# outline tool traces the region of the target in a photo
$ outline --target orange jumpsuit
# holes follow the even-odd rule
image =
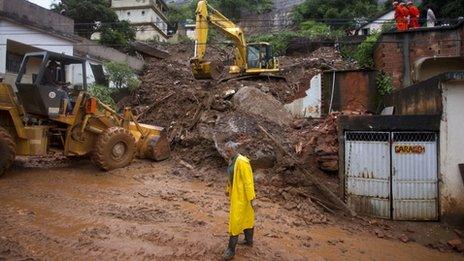
[[[398,5],[395,7],[395,11],[396,29],[399,31],[403,31],[407,30],[407,20],[404,13],[404,9],[402,6]]]
[[[414,29],[414,28],[418,28],[420,27],[419,22],[420,13],[419,9],[415,6],[414,5],[410,5],[408,8],[410,17],[409,26],[409,28]]]
[[[402,5],[400,5],[402,17],[401,15],[401,31],[404,31],[408,29],[409,17],[409,10],[406,6]]]

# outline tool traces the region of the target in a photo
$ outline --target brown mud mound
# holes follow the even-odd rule
[[[254,121],[263,122],[278,109],[284,114],[283,103],[289,101],[300,92],[308,88],[311,77],[320,72],[320,68],[326,68],[327,64],[341,68],[346,68],[351,65],[342,62],[341,56],[331,48],[327,48],[319,50],[309,57],[281,57],[282,75],[287,76],[287,81],[271,79],[249,80],[233,80],[222,82],[211,80],[204,80],[200,81],[193,78],[190,68],[189,60],[193,54],[193,50],[190,45],[181,44],[168,47],[172,56],[165,60],[153,59],[149,62],[140,87],[132,96],[132,104],[140,114],[139,118],[142,122],[161,126],[167,129],[175,152],[180,152],[180,156],[190,162],[200,162],[201,155],[206,155],[209,159],[218,158],[219,152],[212,153],[217,147],[218,139],[214,139],[212,133],[217,131],[216,125],[219,119],[235,111],[239,111],[250,116],[249,112],[253,113],[254,109],[241,106],[233,106],[233,96],[243,88],[258,90],[261,96],[271,95],[277,100],[272,102],[267,99],[263,100],[274,109],[267,114],[253,115],[254,119],[248,118],[244,120],[245,124]],[[220,138],[220,142],[233,139],[250,140],[250,144],[256,145],[241,153],[255,151],[251,157],[256,159],[261,158],[269,163],[271,158],[275,158],[275,153],[271,153],[269,142],[252,132],[242,131],[234,134],[232,130],[227,130],[226,135]],[[212,62],[223,75],[227,75],[227,65],[231,63],[232,54],[231,49],[214,47],[208,49],[208,60]],[[276,136],[281,137],[283,143],[291,143],[283,138],[287,136],[284,130],[276,130]],[[289,123],[291,117],[283,117],[287,118],[285,126]]]

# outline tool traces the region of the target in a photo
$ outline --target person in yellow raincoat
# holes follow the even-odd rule
[[[235,255],[235,250],[238,240],[238,236],[243,233],[245,235],[245,239],[242,243],[248,246],[253,246],[254,220],[254,203],[255,195],[253,174],[249,159],[237,153],[237,143],[231,142],[227,142],[225,146],[225,152],[226,156],[229,160],[228,175],[228,184],[226,193],[229,197],[230,201],[229,222],[229,234],[230,236],[228,246],[223,256],[224,260],[231,260]]]

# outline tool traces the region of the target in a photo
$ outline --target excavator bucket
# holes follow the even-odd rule
[[[211,64],[210,62],[202,61],[201,61],[197,59],[191,59],[191,61],[190,61],[193,74],[194,78],[197,79],[210,79],[214,78],[212,76]]]

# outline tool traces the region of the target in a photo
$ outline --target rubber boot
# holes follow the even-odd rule
[[[223,255],[223,260],[231,260],[234,258],[235,254],[235,250],[238,240],[238,236],[230,236],[228,246],[226,250]]]
[[[240,245],[253,246],[253,240],[254,228],[249,228],[251,229],[245,229],[244,232],[245,239],[244,240],[239,242]]]

